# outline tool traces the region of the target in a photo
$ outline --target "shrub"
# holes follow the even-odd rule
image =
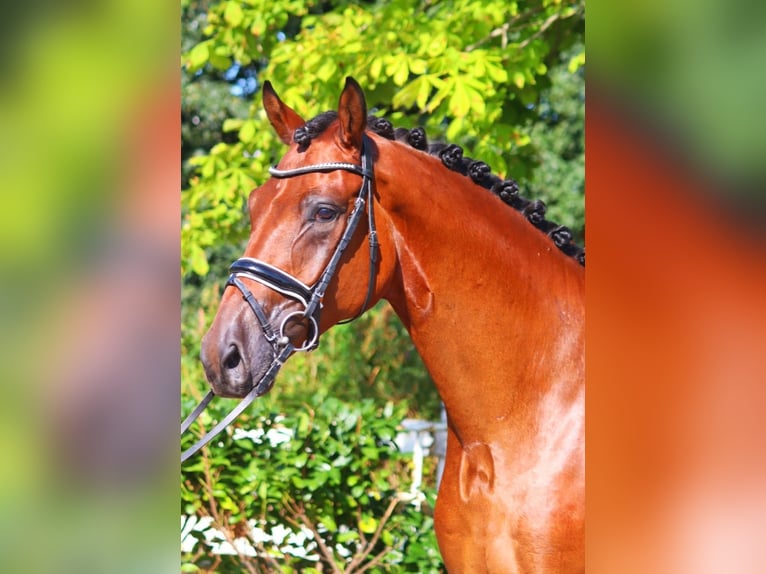
[[[441,572],[431,513],[435,494],[432,488],[416,497],[409,493],[410,457],[399,453],[393,441],[404,411],[390,403],[380,408],[371,399],[351,404],[318,393],[304,408],[285,413],[267,412],[268,403],[257,404],[221,437],[183,469],[182,499],[184,515],[207,519],[223,540],[232,545],[232,555],[212,554],[213,545],[200,530],[193,533],[199,543],[183,557],[187,571],[245,572]]]

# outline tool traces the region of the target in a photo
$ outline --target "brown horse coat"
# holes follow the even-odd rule
[[[548,236],[531,225],[524,216],[462,174],[446,168],[436,157],[367,131],[374,145],[376,199],[374,207],[381,251],[371,305],[381,298],[388,300],[408,330],[439,391],[448,413],[448,442],[445,468],[435,513],[436,533],[445,564],[450,573],[584,572],[584,268],[557,248]],[[284,179],[271,179],[250,194],[249,203],[252,231],[244,256],[261,259],[311,285],[317,278],[340,237],[359,188],[359,176],[342,170]],[[272,352],[253,323],[250,310],[236,290],[227,288],[216,317],[202,344],[202,358],[209,381],[219,396],[243,396],[268,366]],[[265,85],[264,108],[279,137],[291,147],[278,166],[283,170],[329,161],[360,162],[362,135],[367,128],[366,104],[360,87],[350,79],[340,97],[338,118],[306,146],[293,142],[296,131],[306,123]],[[325,296],[320,332],[357,313],[364,302],[369,263],[363,230],[358,229]],[[296,303],[254,281],[248,286],[274,322],[296,310]],[[298,340],[305,335],[307,326],[296,325],[289,334]]]

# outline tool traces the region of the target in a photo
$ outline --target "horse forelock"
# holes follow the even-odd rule
[[[492,173],[489,165],[484,162],[464,156],[462,147],[456,144],[438,143],[429,143],[424,129],[420,126],[412,129],[402,128],[394,128],[390,120],[370,115],[367,124],[369,130],[385,139],[399,141],[415,149],[439,158],[444,166],[469,178],[475,183],[500,198],[504,203],[522,213],[531,225],[545,233],[562,252],[575,259],[583,266],[585,265],[585,249],[572,242],[573,235],[571,230],[546,219],[546,204],[541,200],[529,200],[519,195],[519,184],[511,178],[504,180]],[[322,134],[339,117],[336,111],[327,111],[316,116],[294,131],[293,140],[299,145],[299,151],[305,151],[310,145],[312,140]]]

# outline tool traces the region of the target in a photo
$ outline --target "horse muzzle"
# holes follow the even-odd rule
[[[269,324],[277,325],[277,328],[268,327],[264,330],[253,323],[247,313],[240,314],[239,319],[228,323],[229,327],[222,331],[218,329],[217,321],[202,339],[200,356],[208,382],[217,396],[233,398],[242,398],[256,386],[258,396],[264,394],[270,390],[274,382],[273,378],[266,375],[283,353],[283,349],[287,347],[293,352],[307,349],[307,345],[314,346],[318,335],[318,327],[314,317],[305,317],[302,311],[289,310],[294,306],[290,305],[279,310]]]
[[[235,325],[221,334],[217,332],[214,324],[202,340],[200,357],[208,381],[217,396],[235,398],[240,398],[246,395],[267,370],[273,355],[271,347],[264,341],[259,344],[259,337],[252,337],[244,330]]]

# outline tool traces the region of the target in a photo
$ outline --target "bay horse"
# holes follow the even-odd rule
[[[336,111],[324,113],[307,122],[281,101],[268,81],[262,86],[265,112],[278,137],[290,147],[269,179],[248,196],[251,232],[244,254],[234,265],[214,320],[201,345],[201,359],[213,393],[234,398],[267,393],[280,364],[294,352],[315,348],[322,333],[338,323],[355,318],[381,299],[387,300],[403,323],[429,371],[446,408],[448,423],[447,456],[434,514],[436,538],[449,573],[584,572],[584,251],[571,242],[571,232],[544,219],[544,204],[521,199],[516,182],[494,176],[486,164],[465,158],[457,145],[429,144],[422,129],[396,129],[381,118],[368,117],[364,92],[352,78],[347,78]]]

